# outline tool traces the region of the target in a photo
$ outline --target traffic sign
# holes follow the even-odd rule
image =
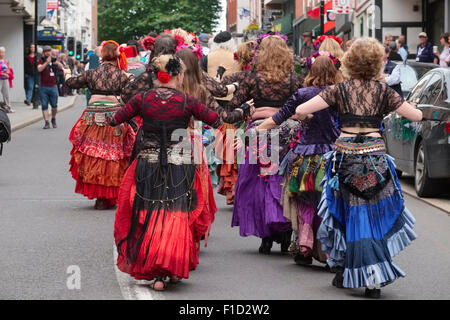
[[[354,11],[353,10],[352,2],[354,2],[354,0],[333,0],[333,9],[332,11],[337,14],[348,14]]]

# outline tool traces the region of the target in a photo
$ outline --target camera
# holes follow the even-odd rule
[[[51,59],[52,64],[53,62],[54,64],[57,60],[57,58],[53,57]]]

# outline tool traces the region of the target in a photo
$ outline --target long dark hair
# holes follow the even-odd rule
[[[181,59],[185,65],[186,69],[184,74],[183,87],[183,91],[188,94],[200,100],[204,104],[206,104],[209,96],[208,92],[202,83],[201,69],[196,56],[191,49],[187,48],[178,51],[175,55]]]
[[[450,33],[446,33],[448,32],[444,33],[443,33],[440,38],[442,39],[443,38],[446,43],[449,44],[450,44]]]

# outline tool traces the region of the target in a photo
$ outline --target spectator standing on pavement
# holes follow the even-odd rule
[[[398,65],[390,60],[391,52],[392,54],[390,47],[385,47],[384,62],[384,66],[382,76],[382,80],[390,87],[398,93],[403,98],[403,94],[401,86],[401,73],[399,65]]]
[[[442,47],[443,45],[443,50],[441,53],[437,52],[435,53],[436,57],[434,63],[436,64],[440,64],[441,67],[449,67],[450,63],[450,33],[445,33],[441,35],[440,40]]]
[[[417,51],[417,55],[416,59],[418,62],[433,63],[434,61],[435,56],[433,52],[433,45],[429,42],[427,34],[425,32],[421,32],[419,35],[419,39],[420,43],[418,46]]]
[[[57,128],[56,119],[57,110],[58,104],[58,96],[57,77],[58,69],[63,69],[62,64],[58,61],[57,57],[52,56],[52,48],[49,46],[45,46],[43,49],[43,57],[39,60],[38,67],[37,67],[41,77],[40,95],[40,99],[42,106],[43,117],[45,122],[45,125],[43,129],[50,129],[49,116],[48,108],[50,103],[52,110],[52,118],[51,120],[53,128]]]
[[[68,67],[66,63],[66,57],[63,53],[59,55],[58,60],[61,64],[63,67],[64,68],[59,68],[57,72],[57,80],[59,96],[65,97],[67,94],[65,81],[64,76],[64,70],[67,66]]]
[[[387,34],[386,36],[385,34],[385,39],[384,44],[385,46],[389,46],[389,45],[393,40],[393,36],[391,34]]]
[[[304,74],[305,76],[308,72],[306,63],[309,56],[313,54],[315,51],[315,49],[313,41],[313,35],[311,31],[307,31],[302,34],[303,40],[303,44],[300,53],[300,60],[302,64],[303,75]]]
[[[26,100],[23,102],[30,107],[33,96],[37,71],[34,64],[35,60],[38,56],[36,53],[36,49],[34,44],[30,44],[27,50],[26,54],[24,58],[25,85],[26,93]]]
[[[408,52],[406,48],[404,47],[406,46],[403,39],[399,38],[396,42],[398,51],[397,51],[398,53],[401,57],[404,63],[407,60],[408,56]]]
[[[407,45],[406,36],[404,35],[400,35],[399,40],[401,40],[403,44],[403,46],[407,53],[409,54],[409,46]]]
[[[13,113],[15,111],[11,107],[9,97],[9,89],[12,88],[13,72],[9,65],[8,61],[5,59],[6,51],[5,47],[0,47],[0,67],[1,71],[0,82],[0,90],[1,98],[0,102],[5,111],[9,113]]]
[[[397,44],[395,41],[391,41],[393,42],[390,42],[389,46],[388,46],[390,50],[389,60],[392,61],[403,61],[403,59],[401,55],[397,52]]]

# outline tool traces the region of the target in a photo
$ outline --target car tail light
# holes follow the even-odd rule
[[[445,127],[445,133],[448,133],[446,134],[450,133],[450,122],[446,122]]]

